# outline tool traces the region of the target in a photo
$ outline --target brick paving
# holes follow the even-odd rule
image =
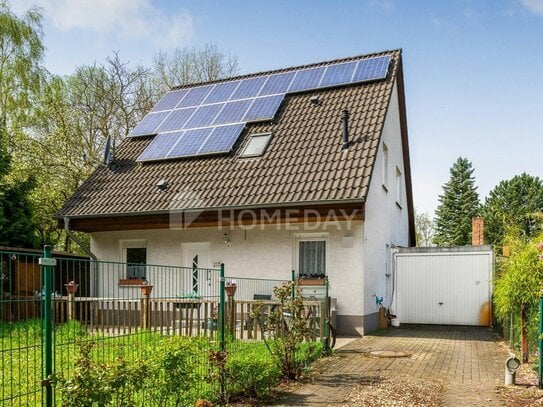
[[[392,329],[385,333],[371,334],[348,344],[336,352],[336,357],[331,358],[324,371],[311,383],[305,384],[287,394],[281,395],[273,405],[280,406],[323,406],[348,405],[345,401],[354,385],[372,376],[383,376],[406,375],[421,379],[440,379],[444,385],[444,406],[501,406],[503,402],[496,390],[497,385],[503,384],[504,364],[507,353],[497,345],[497,336],[488,328],[474,327],[457,327],[412,325]],[[377,358],[368,356],[368,352],[380,350],[413,352],[411,356],[406,358]]]

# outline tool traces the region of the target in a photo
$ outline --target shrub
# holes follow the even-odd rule
[[[272,310],[266,318],[260,306],[255,307],[251,317],[256,318],[260,327],[264,344],[280,368],[284,378],[291,380],[299,380],[307,365],[307,359],[304,354],[312,355],[320,346],[314,342],[303,342],[310,337],[302,295],[298,288],[298,294],[292,297],[293,283],[289,282],[274,288],[274,293],[280,304]],[[288,323],[283,316],[288,314],[289,316]]]
[[[227,360],[226,367],[226,389],[230,399],[243,397],[256,398],[264,398],[268,396],[281,377],[282,373],[277,364],[267,353],[259,352],[245,352],[229,356]]]
[[[84,407],[96,405],[101,406],[111,405],[116,407],[136,405],[134,398],[136,391],[147,375],[146,365],[140,361],[130,364],[120,357],[111,364],[98,363],[92,360],[91,355],[94,342],[79,344],[80,353],[76,362],[74,372],[71,378],[57,377],[53,378],[53,382],[61,392],[62,405],[68,407]]]

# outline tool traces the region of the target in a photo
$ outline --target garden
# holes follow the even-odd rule
[[[264,317],[261,309],[256,308],[252,317],[257,318],[262,340],[236,339],[235,333],[227,330],[223,344],[216,337],[168,335],[160,331],[140,329],[127,334],[115,334],[88,330],[86,326],[75,320],[57,325],[53,331],[53,374],[42,382],[44,366],[43,320],[37,319],[0,324],[0,345],[2,374],[0,393],[4,402],[12,406],[44,405],[45,393],[42,386],[52,386],[54,405],[73,406],[130,406],[134,405],[165,406],[193,406],[200,399],[219,405],[239,400],[261,400],[270,397],[278,383],[284,380],[296,380],[304,376],[312,363],[324,353],[324,345],[319,341],[310,341],[304,311],[304,303],[301,297],[291,298],[292,285],[286,284],[275,289],[279,305]],[[283,316],[287,311],[290,317],[287,324]]]

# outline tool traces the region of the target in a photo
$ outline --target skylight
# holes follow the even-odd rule
[[[241,157],[255,157],[263,155],[264,152],[270,141],[271,137],[271,133],[264,133],[262,134],[257,134],[251,135],[249,140],[242,153],[241,152]]]

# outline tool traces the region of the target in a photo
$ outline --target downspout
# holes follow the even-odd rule
[[[91,263],[91,272],[93,277],[93,281],[91,287],[91,291],[92,295],[96,296],[97,279],[98,275],[97,270],[97,258],[95,254],[91,250],[81,243],[81,242],[72,232],[69,227],[70,218],[65,216],[63,219],[64,221],[64,229],[66,233],[92,260]]]

